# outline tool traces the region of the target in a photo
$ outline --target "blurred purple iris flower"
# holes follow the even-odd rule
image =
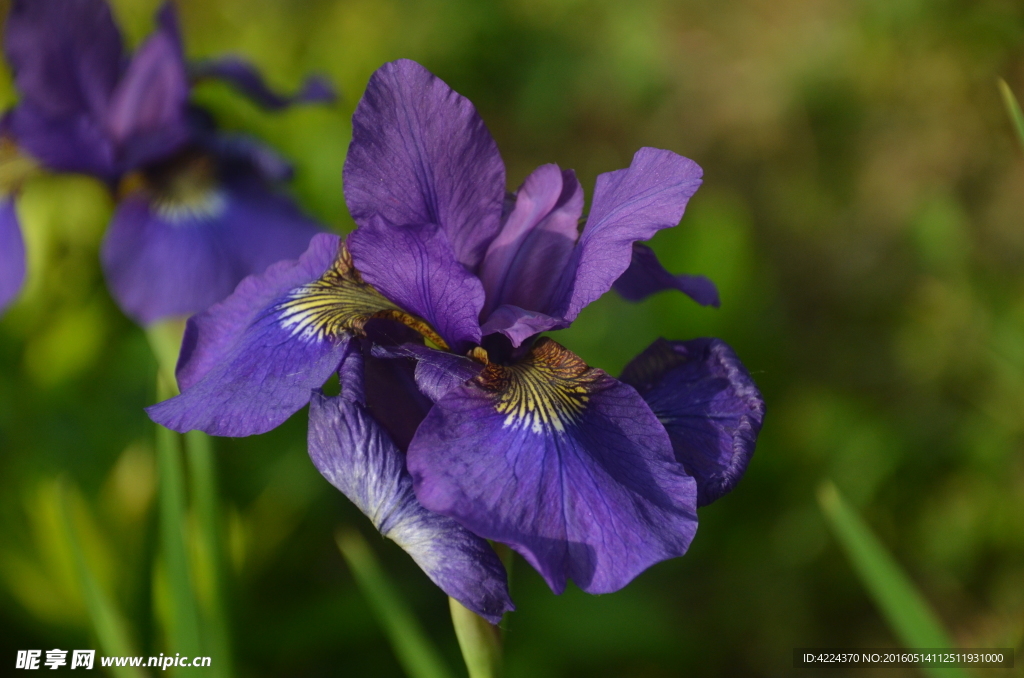
[[[413,542],[459,566],[440,575],[416,558],[443,589],[492,621],[503,610],[483,593],[504,590],[480,574],[478,551],[466,549],[467,534],[510,544],[560,593],[570,578],[592,594],[617,590],[654,562],[684,554],[697,528],[696,509],[729,491],[747,467],[763,417],[763,400],[736,355],[722,341],[656,342],[615,379],[539,333],[568,326],[586,305],[613,287],[634,300],[662,289],[679,289],[701,303],[718,305],[717,291],[705,277],[670,275],[640,241],[678,223],[702,176],[696,163],[670,152],[644,147],[628,168],[599,176],[589,216],[580,230],[584,195],[573,173],[548,164],[535,171],[512,197],[505,194],[505,169],[495,143],[471,103],[415,62],[397,61],[376,71],[356,111],[345,171],[345,198],[358,227],[345,242],[321,235],[297,263],[280,264],[242,283],[229,299],[190,320],[177,371],[182,395],[148,409],[153,419],[175,430],[199,429],[216,435],[247,435],[270,430],[311,400],[309,449],[316,467],[381,526],[393,515],[445,521],[460,537],[443,540],[422,532]],[[325,397],[318,388],[338,370],[342,394]]]
[[[129,57],[124,51],[121,38],[105,0],[15,0],[6,21],[4,48],[22,98],[5,117],[6,132],[19,148],[48,170],[95,175],[118,193],[118,205],[102,248],[102,260],[109,287],[124,311],[141,324],[200,311],[228,295],[243,276],[261,272],[273,261],[299,256],[320,227],[301,214],[291,200],[274,192],[274,185],[289,177],[290,167],[271,150],[253,141],[217,134],[205,113],[187,104],[192,79],[214,77],[223,79],[265,106],[278,109],[296,101],[327,101],[334,95],[322,80],[311,79],[295,98],[280,97],[269,90],[252,67],[235,58],[199,63],[188,72],[174,8],[169,2],[158,11],[156,31]]]

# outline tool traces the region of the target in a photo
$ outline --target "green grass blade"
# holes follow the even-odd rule
[[[171,597],[171,618],[168,625],[168,642],[170,651],[192,656],[201,655],[200,628],[198,609],[190,568],[185,531],[187,517],[186,510],[186,496],[179,434],[157,425],[156,438],[156,448],[159,478],[159,523],[161,552],[165,566]],[[167,397],[172,389],[161,375],[159,397]]]
[[[336,535],[337,545],[352,571],[356,581],[389,639],[400,664],[410,678],[449,678],[451,674],[445,665],[439,653],[425,634],[413,615],[386,578],[369,546],[359,533],[353,530],[340,530]]]
[[[845,501],[833,483],[827,481],[818,488],[818,500],[824,515],[850,561],[861,582],[869,593],[893,632],[906,648],[953,648],[949,636],[926,601],[899,565],[869,528]],[[963,669],[922,667],[922,671],[937,678],[968,678]]]
[[[129,634],[124,615],[118,609],[115,603],[101,587],[87,561],[70,511],[67,485],[61,482],[59,494],[59,513],[63,529],[66,536],[74,568],[78,579],[86,609],[102,653],[107,656],[136,656],[137,654],[129,638]],[[111,671],[119,678],[144,678],[145,674],[138,667],[111,667]],[[95,665],[99,665],[98,658]]]
[[[204,635],[212,661],[209,671],[211,678],[226,678],[232,674],[232,657],[225,595],[227,578],[226,557],[222,535],[219,504],[217,498],[215,463],[211,438],[201,431],[191,431],[185,435],[190,481],[197,520],[196,527],[200,557],[197,564],[197,578],[202,585],[199,589],[206,594],[202,599],[204,603]]]
[[[501,665],[502,647],[499,629],[462,605],[453,598],[449,598],[450,610],[454,628],[470,678],[498,678],[501,674]]]
[[[1024,149],[1024,115],[1018,102],[1012,91],[1004,80],[1000,78],[998,81],[1003,100],[1022,146]]]

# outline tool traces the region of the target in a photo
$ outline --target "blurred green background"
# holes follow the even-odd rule
[[[517,611],[506,618],[509,677],[771,676],[792,674],[793,647],[898,646],[828,530],[814,497],[820,481],[830,477],[903,565],[961,647],[1018,647],[1024,637],[1024,158],[995,86],[998,76],[1024,94],[1024,5],[1015,0],[685,0],[449,0],[183,0],[179,4],[189,56],[237,52],[257,63],[275,87],[289,91],[307,71],[326,73],[343,93],[338,105],[265,114],[223,87],[205,83],[194,95],[227,127],[267,138],[296,163],[295,193],[306,210],[341,232],[351,228],[340,188],[352,110],[374,68],[395,57],[415,58],[475,102],[503,152],[512,189],[537,165],[549,162],[576,169],[589,193],[597,174],[626,166],[639,146],[670,148],[699,162],[706,177],[680,226],[652,242],[668,269],[711,276],[721,290],[722,310],[702,309],[679,295],[663,294],[635,306],[608,294],[557,339],[613,375],[654,338],[722,337],[736,349],[763,391],[769,414],[748,474],[731,495],[701,511],[698,536],[686,557],[656,565],[619,593],[592,597],[572,588],[557,598],[520,558],[511,573]],[[72,513],[97,574],[131,617],[133,638],[143,655],[167,651],[151,619],[167,595],[146,567],[155,552],[153,427],[141,409],[154,401],[156,368],[143,333],[120,314],[103,287],[96,254],[112,205],[101,186],[81,177],[42,177],[27,186],[19,207],[30,251],[30,279],[21,300],[0,322],[0,655],[6,663],[19,648],[95,648],[54,511],[58,479],[72,487]],[[459,659],[445,598],[397,547],[376,537],[366,520],[318,475],[305,455],[305,412],[269,435],[216,442],[234,581],[230,607],[239,676],[402,675],[392,651],[333,543],[333,530],[344,523],[364,532],[453,667]],[[156,1],[117,0],[114,13],[133,45],[149,33]],[[910,670],[857,670],[849,675],[919,675]],[[5,106],[15,100],[6,71],[0,84]]]

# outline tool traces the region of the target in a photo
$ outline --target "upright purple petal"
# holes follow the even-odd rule
[[[709,504],[732,489],[744,472],[754,451],[756,440],[762,425],[765,409],[764,401],[749,374],[730,347],[720,340],[703,338],[683,342],[658,340],[625,367],[621,379],[635,387],[665,427],[672,442],[675,457],[697,481],[698,506]]]
[[[595,594],[618,590],[651,564],[685,553],[696,529],[696,485],[673,458],[669,437],[648,406],[631,387],[583,364],[580,359],[550,340],[542,339],[524,360],[509,366],[490,364],[477,378],[448,392],[428,414],[411,443],[407,460],[418,500],[428,509],[447,515],[480,536],[510,544],[544,576],[552,590],[559,594],[570,577],[584,590]]]
[[[296,261],[283,261],[273,265],[262,275],[246,277],[230,297],[188,321],[177,372],[181,395],[146,409],[152,420],[176,431],[201,430],[214,435],[241,436],[263,433],[277,426],[308,402],[313,389],[319,388],[337,368],[352,343],[348,333],[329,335],[319,331],[307,332],[310,326],[285,306],[290,294],[319,279],[338,257],[339,237],[322,233],[314,238],[308,250]]]
[[[656,292],[671,289],[675,289],[687,295],[701,305],[719,307],[720,301],[717,289],[712,281],[704,276],[694,275],[672,275],[660,264],[655,253],[647,246],[640,243],[633,243],[632,259],[628,269],[615,281],[614,288],[621,296],[631,301],[639,301]]]
[[[438,224],[448,236],[459,262],[472,270],[480,262],[490,241],[498,231],[505,191],[505,170],[496,144],[472,104],[416,62],[401,60],[382,65],[373,75],[353,117],[353,136],[344,168],[345,197],[350,211],[357,223],[364,226],[376,215],[397,226],[412,224]]]
[[[135,167],[167,156],[188,140],[190,134],[185,113],[189,89],[181,48],[174,28],[175,22],[169,27],[162,27],[148,38],[135,54],[114,92],[106,118],[107,129],[111,139],[120,148],[122,168]]]
[[[23,285],[26,271],[25,258],[26,254],[13,199],[10,195],[0,198],[0,313],[4,310],[17,295]]]
[[[270,89],[257,69],[250,63],[238,57],[228,56],[215,59],[204,60],[191,64],[189,71],[193,80],[214,79],[224,81],[265,109],[279,110],[301,103],[329,103],[336,100],[336,91],[325,77],[314,76],[307,78],[298,92],[290,96],[281,95]]]
[[[314,394],[310,407],[309,451],[314,464],[324,477],[344,494],[368,517],[382,534],[399,544],[444,592],[493,624],[497,624],[504,613],[515,609],[509,597],[505,570],[492,548],[482,539],[459,525],[456,520],[428,511],[417,500],[401,453],[360,402],[346,398],[344,391],[341,396],[332,398]]]
[[[107,3],[103,0],[15,0],[7,16],[4,37],[4,50],[14,73],[16,85],[22,96],[41,116],[52,119],[68,118],[86,115],[98,121],[104,117],[111,95],[122,70],[122,46],[120,34],[114,23]]]
[[[143,191],[128,197],[119,203],[104,241],[101,256],[109,288],[124,312],[142,325],[170,316],[190,315],[202,311],[228,296],[243,277],[261,273],[274,261],[298,257],[321,228],[302,214],[290,199],[274,193],[257,182],[242,178],[220,186],[215,185],[181,199],[166,198]]]
[[[425,319],[452,348],[459,352],[472,343],[478,343],[481,335],[478,319],[484,300],[483,288],[479,280],[458,261],[448,238],[440,227],[434,224],[418,224],[399,226],[387,223],[380,216],[372,216],[363,222],[347,239],[354,260],[364,279],[400,307]]]
[[[577,247],[560,283],[559,315],[571,322],[584,307],[608,291],[616,280],[628,269],[632,260],[634,241],[650,239],[658,230],[677,225],[688,201],[700,185],[702,170],[693,161],[666,150],[642,148],[635,155],[629,168],[602,174],[597,179],[592,207]]]

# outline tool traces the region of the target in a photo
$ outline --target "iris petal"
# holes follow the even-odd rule
[[[696,529],[696,484],[674,460],[667,433],[634,389],[587,365],[553,341],[541,339],[523,360],[506,367],[492,363],[475,379],[446,393],[428,414],[411,443],[407,463],[414,480],[417,497],[426,508],[452,517],[476,534],[512,545],[542,574],[554,592],[561,592],[570,577],[585,591],[596,593],[616,591],[653,563],[685,553]]]
[[[241,58],[231,56],[206,60],[192,64],[189,69],[191,77],[196,80],[211,79],[221,80],[229,84],[257,104],[268,110],[281,110],[297,103],[332,102],[337,98],[334,89],[326,79],[315,76],[307,78],[298,92],[290,96],[278,94],[268,87],[262,76],[254,66]]]
[[[490,241],[498,231],[505,191],[505,169],[496,145],[473,105],[416,62],[401,60],[382,65],[372,76],[353,116],[353,135],[344,168],[345,200],[355,221],[362,227],[376,214],[393,225],[436,224],[447,234],[458,261],[472,270],[479,264]]]
[[[703,276],[695,275],[672,275],[660,264],[655,253],[648,246],[634,242],[632,258],[629,268],[615,281],[614,288],[621,296],[631,301],[639,301],[656,292],[671,289],[675,289],[687,295],[701,305],[719,307],[720,303],[717,288],[711,280]]]
[[[275,193],[255,179],[242,177],[224,184],[199,185],[165,196],[142,190],[120,201],[102,247],[101,256],[109,288],[125,313],[144,326],[165,317],[194,314],[227,297],[244,276],[261,273],[275,261],[300,256],[320,227],[301,213],[290,199]]]
[[[560,282],[559,315],[572,322],[584,307],[608,291],[628,268],[633,258],[633,242],[650,239],[660,229],[675,226],[681,218],[688,200],[700,185],[702,170],[693,161],[666,150],[642,148],[635,155],[629,168],[602,174],[597,179],[592,207],[571,262]]]
[[[406,550],[427,576],[446,593],[493,624],[498,624],[504,612],[514,609],[508,594],[505,570],[492,548],[482,539],[459,525],[455,520],[429,511],[418,502],[413,491],[412,480],[405,468],[402,454],[388,436],[359,402],[347,398],[344,393],[334,398],[315,393],[310,406],[309,451],[314,464],[324,477],[350,499],[373,523],[380,532]]]
[[[23,285],[26,271],[24,243],[22,237],[13,199],[9,196],[0,198],[0,311],[3,311],[16,296]]]
[[[749,374],[730,347],[720,340],[707,338],[675,343],[660,338],[624,368],[621,379],[637,389],[665,427],[671,440],[676,458],[697,481],[699,507],[708,504],[731,490],[744,472],[753,453],[757,437],[762,425],[765,409],[763,399]]]

